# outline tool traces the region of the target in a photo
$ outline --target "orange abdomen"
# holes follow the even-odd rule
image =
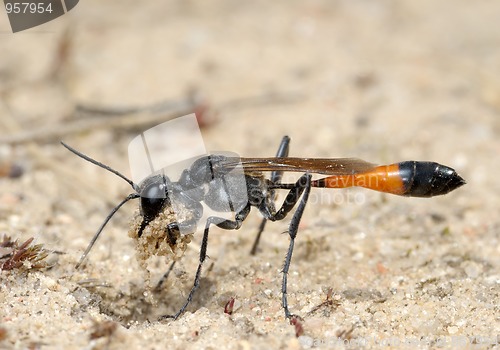
[[[401,178],[398,164],[388,165],[378,166],[367,172],[349,175],[340,175],[332,176],[318,180],[312,182],[313,187],[344,188],[356,186],[370,189],[382,192],[391,193],[401,195],[405,193],[405,188],[402,177]]]
[[[312,182],[312,187],[339,188],[358,186],[382,192],[405,196],[424,197],[430,197],[445,194],[466,183],[452,168],[433,162],[406,161],[404,162],[388,165],[377,166],[368,171],[349,175],[336,175],[316,180]]]

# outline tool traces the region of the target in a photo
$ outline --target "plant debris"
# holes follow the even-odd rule
[[[234,309],[235,298],[233,297],[231,297],[229,301],[226,304],[224,308],[224,313],[230,315],[233,313]]]
[[[295,328],[295,334],[297,338],[303,335],[304,335],[303,320],[303,319],[298,316],[294,315],[290,318],[290,324],[294,326]]]
[[[118,323],[111,321],[105,321],[101,322],[93,321],[94,322],[93,329],[90,335],[89,336],[90,340],[92,340],[104,337],[111,337],[115,332],[118,326]]]
[[[45,259],[50,252],[44,249],[42,244],[31,245],[34,239],[33,236],[20,245],[18,240],[12,240],[10,236],[4,234],[2,239],[0,242],[0,270],[7,271],[17,269],[24,271],[32,269],[40,269],[48,267]]]

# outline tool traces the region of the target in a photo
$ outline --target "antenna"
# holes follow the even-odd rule
[[[115,213],[127,202],[132,199],[140,198],[139,191],[139,187],[132,181],[119,172],[106,165],[91,158],[80,152],[68,145],[61,141],[61,144],[67,149],[76,155],[91,163],[96,165],[118,176],[127,182],[134,189],[135,193],[130,194],[124,199],[115,207],[112,210],[101,225],[93,237],[91,241],[82,255],[79,261],[75,267],[77,269],[79,268],[92,248],[101,233],[106,225]]]
[[[68,145],[61,141],[61,144],[67,149],[76,155],[84,159],[89,162],[98,166],[118,176],[130,184],[131,188],[132,187],[137,193],[139,189],[139,186],[125,176],[119,172],[104,164],[95,160],[84,154],[80,152]]]
[[[120,207],[128,201],[132,199],[139,198],[140,196],[139,194],[135,193],[129,195],[116,206],[110,213],[106,218],[99,228],[84,252],[81,257],[79,261],[75,267],[77,269],[79,268],[90,251],[101,233],[104,228],[111,218],[120,208]]]

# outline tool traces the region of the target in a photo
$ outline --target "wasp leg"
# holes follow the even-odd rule
[[[293,209],[299,200],[302,194],[307,187],[311,187],[311,175],[306,173],[299,178],[294,185],[287,184],[283,184],[283,189],[290,189],[290,190],[285,199],[279,210],[275,210],[273,205],[269,206],[266,202],[262,202],[262,204],[259,209],[266,219],[272,221],[278,221],[284,219],[289,212]]]
[[[284,136],[281,142],[275,157],[288,157],[289,151],[290,138],[288,136]],[[251,255],[255,255],[257,250],[261,235],[264,229],[267,222],[267,220],[265,217],[261,222],[256,236],[250,252]],[[279,183],[281,180],[284,171],[272,171],[270,180],[274,184]],[[276,198],[273,192],[272,199],[273,200]]]
[[[161,317],[160,320],[171,318],[176,319],[183,313],[191,301],[195,293],[199,286],[203,264],[207,256],[208,236],[210,225],[214,224],[222,229],[231,230],[238,230],[250,212],[250,204],[249,204],[235,215],[235,220],[228,220],[218,217],[212,216],[207,219],[201,244],[198,267],[195,276],[194,283],[185,303],[175,315],[166,315]]]
[[[154,290],[157,292],[159,292],[160,291],[163,284],[168,278],[169,275],[173,269],[176,262],[175,259],[170,265],[167,271],[161,278],[157,284]]]
[[[288,250],[286,255],[283,269],[282,294],[282,306],[285,312],[285,316],[290,320],[294,315],[290,313],[288,306],[287,295],[287,277],[290,265],[293,252],[294,244],[298,229],[301,218],[308,200],[309,195],[311,187],[311,175],[305,174],[304,176],[306,177],[305,190],[301,199],[299,205],[294,214],[290,223],[288,232],[290,237],[290,241]]]
[[[294,207],[300,199],[300,203],[291,220],[288,231],[290,238],[290,244],[286,255],[283,269],[282,294],[282,305],[286,317],[290,319],[294,315],[290,313],[287,300],[287,277],[293,252],[294,244],[301,218],[308,200],[311,187],[311,175],[307,173],[300,177],[290,190],[280,209],[275,213],[271,213],[269,208],[259,208],[265,215],[268,220],[275,221],[283,219]]]

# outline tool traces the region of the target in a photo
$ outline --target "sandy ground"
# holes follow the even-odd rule
[[[0,44],[0,159],[4,170],[15,164],[25,169],[21,178],[0,177],[0,231],[22,242],[31,237],[50,251],[47,270],[14,269],[0,273],[0,349],[78,349],[251,348],[494,348],[499,341],[500,253],[500,183],[497,178],[500,167],[500,38],[498,1],[371,1],[251,2],[221,0],[208,2],[178,1],[154,2],[83,0],[70,14],[32,30],[13,35],[2,13]],[[428,199],[403,198],[362,190],[315,190],[302,220],[289,278],[290,309],[305,319],[299,326],[289,325],[281,308],[281,268],[288,245],[286,231],[289,218],[267,226],[257,257],[248,255],[261,218],[253,212],[238,232],[213,229],[200,288],[187,312],[176,321],[157,321],[159,316],[176,311],[184,301],[192,284],[200,243],[198,234],[160,293],[150,291],[169,264],[162,259],[151,259],[151,282],[135,258],[134,241],[126,235],[138,203],[127,204],[110,223],[82,268],[76,271],[75,264],[106,215],[131,189],[120,179],[72,155],[57,143],[62,139],[87,154],[128,175],[127,144],[136,134],[173,115],[193,109],[181,104],[194,91],[206,101],[211,116],[202,132],[208,149],[233,151],[243,156],[272,156],[285,133],[292,138],[291,155],[306,157],[358,157],[378,164],[407,160],[432,160],[454,167],[469,183],[450,195]],[[96,116],[74,112],[77,105],[117,109],[148,106],[163,101],[174,101],[175,112],[164,112],[156,121],[124,125],[126,117]],[[236,299],[233,315],[224,314],[224,306],[232,298]],[[83,119],[76,129],[64,129]]]

